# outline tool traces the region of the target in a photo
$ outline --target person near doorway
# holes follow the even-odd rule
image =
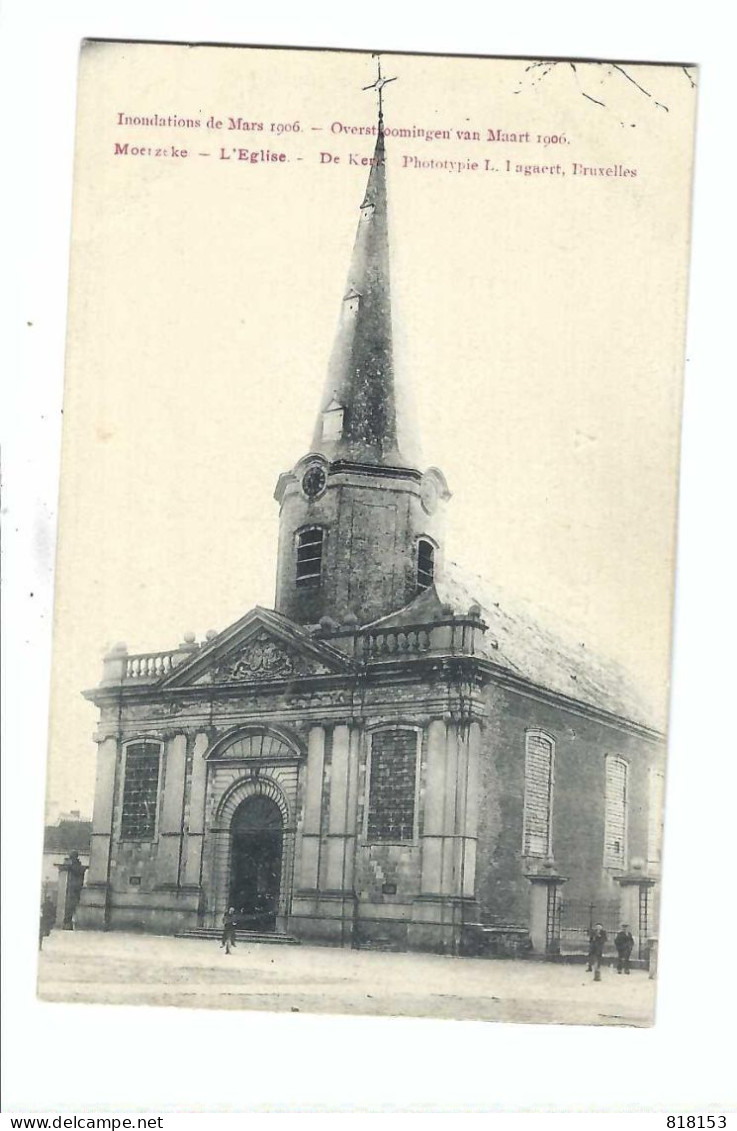
[[[236,931],[238,918],[235,912],[235,908],[232,907],[227,910],[223,917],[223,932],[221,944],[221,948],[224,949],[226,954],[230,954],[232,948],[236,947]]]
[[[587,967],[586,968],[588,972],[594,971],[594,981],[601,981],[601,965],[604,949],[607,939],[606,931],[601,923],[597,923],[589,932],[589,947]]]
[[[634,939],[628,924],[624,923],[615,937],[615,947],[617,951],[617,974],[623,973],[630,975],[630,958],[634,945]]]

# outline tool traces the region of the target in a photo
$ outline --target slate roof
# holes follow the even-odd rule
[[[489,626],[483,638],[483,655],[501,668],[538,686],[653,728],[664,729],[664,719],[637,686],[631,675],[619,664],[599,656],[568,626],[551,627],[545,616],[477,575],[465,571],[454,563],[448,563],[442,578],[402,609],[376,622],[383,627],[424,622],[440,617],[444,611],[465,615],[473,604],[480,605],[482,619]]]
[[[44,853],[62,853],[67,854],[73,851],[83,854],[88,854],[90,849],[92,821],[62,820],[58,824],[46,826],[44,832]]]

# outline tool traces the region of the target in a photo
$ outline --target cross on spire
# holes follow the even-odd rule
[[[365,91],[375,89],[378,96],[378,105],[379,127],[382,128],[383,124],[383,89],[389,82],[396,81],[397,76],[387,78],[382,76],[381,67],[381,55],[375,52],[373,56],[377,62],[377,78],[373,83],[361,88]]]
[[[345,460],[352,464],[418,469],[419,455],[414,426],[395,371],[393,356],[386,165],[385,161],[382,94],[384,86],[395,79],[384,77],[377,55],[377,78],[363,89],[378,91],[379,123],[365,191],[362,202],[339,322],[311,449],[332,461]]]

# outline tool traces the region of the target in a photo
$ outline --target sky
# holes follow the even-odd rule
[[[256,604],[273,604],[278,510],[272,494],[279,474],[307,452],[339,311],[373,138],[357,131],[375,121],[372,59],[366,54],[109,44],[86,47],[81,58],[66,376],[47,808],[92,810],[95,710],[80,694],[99,680],[105,648],[122,639],[133,652],[173,648],[187,631],[222,630]],[[694,91],[681,68],[630,67],[627,74],[592,64],[528,70],[526,61],[386,56],[383,71],[398,77],[385,92],[396,364],[413,396],[427,465],[441,466],[453,493],[448,516],[447,555],[576,630],[587,645],[625,664],[645,693],[662,700],[667,683],[687,261]],[[120,115],[201,120],[200,128],[118,125]],[[451,131],[448,140],[398,137],[393,128]],[[238,160],[238,149],[285,155],[285,160]],[[263,130],[227,129],[230,118],[263,123]],[[573,172],[576,167],[617,170],[610,177]],[[490,129],[530,140],[488,141]],[[154,152],[115,154],[116,144]]]

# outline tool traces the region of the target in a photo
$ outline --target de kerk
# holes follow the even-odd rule
[[[443,520],[451,495],[442,471],[418,467],[414,422],[405,410],[394,371],[384,130],[382,109],[323,398],[308,453],[279,477],[275,492],[280,518],[275,609],[254,608],[223,632],[154,654],[129,654],[122,644],[106,655],[101,683],[86,694],[99,709],[98,754],[90,864],[76,916],[76,927],[178,933],[218,928],[228,907],[236,908],[242,929],[341,946],[426,950],[445,953],[557,953],[567,929],[561,905],[609,907],[630,923],[640,952],[653,926],[653,898],[658,867],[664,740],[618,670],[503,604],[492,586],[464,579],[445,559]]]

